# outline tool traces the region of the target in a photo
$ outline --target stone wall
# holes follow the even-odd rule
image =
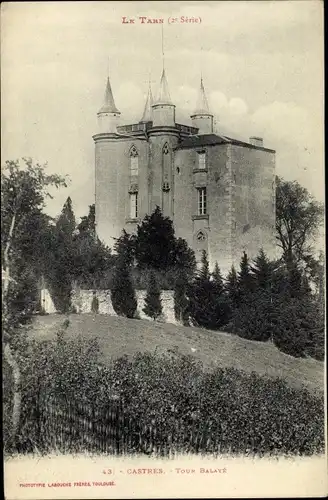
[[[93,298],[94,290],[74,290],[72,296],[72,305],[78,314],[91,313],[92,302]],[[164,290],[161,292],[162,306],[163,312],[160,320],[167,323],[176,324],[174,309],[174,292],[170,290]],[[103,314],[113,316],[117,316],[112,305],[110,290],[97,290],[96,293],[99,303],[99,314]],[[143,310],[146,293],[146,290],[137,290],[136,293],[138,306],[137,307],[137,311],[140,318],[150,320],[150,318],[144,314]],[[43,306],[46,313],[55,313],[56,309],[54,305],[48,290],[41,290],[41,297],[47,298],[43,302]]]
[[[232,188],[234,242],[233,249],[233,260],[236,265],[240,262],[243,250],[247,253],[250,258],[255,258],[261,246],[271,259],[275,258],[276,243],[275,237],[275,152],[232,145],[232,176],[234,180]]]

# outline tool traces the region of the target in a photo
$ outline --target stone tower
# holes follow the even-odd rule
[[[95,173],[96,229],[98,234],[112,247],[114,239],[120,235],[124,221],[120,215],[119,206],[120,187],[122,184],[122,173],[120,165],[120,149],[117,140],[117,129],[120,117],[120,112],[115,103],[109,78],[108,76],[107,80],[103,105],[97,113],[98,121],[98,132],[93,138],[95,142]]]
[[[275,258],[275,151],[264,147],[262,138],[252,137],[247,142],[213,133],[213,115],[209,107],[202,77],[196,106],[191,115],[192,126],[176,122],[175,112],[176,106],[171,100],[166,72],[163,68],[157,95],[154,102],[150,85],[139,123],[119,125],[120,113],[115,103],[109,79],[107,79],[104,103],[98,113],[98,133],[93,137],[95,142],[95,188],[96,228],[98,237],[111,248],[124,229],[129,233],[134,233],[141,220],[159,205],[163,214],[173,220],[176,236],[183,238],[195,252],[198,262],[204,249],[207,253],[211,269],[217,261],[225,275],[233,264],[238,265],[244,250],[252,259],[262,247],[270,258]]]
[[[156,206],[160,206],[164,215],[173,218],[174,213],[173,200],[174,185],[173,164],[174,149],[177,145],[179,136],[175,121],[175,106],[171,100],[164,67],[163,69],[157,98],[152,107],[152,126],[149,130],[150,166],[149,201],[149,211],[152,212]]]

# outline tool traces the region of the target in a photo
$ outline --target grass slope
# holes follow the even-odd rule
[[[249,373],[253,371],[261,375],[283,378],[292,387],[305,387],[313,391],[322,391],[324,386],[324,363],[311,359],[300,359],[294,358],[281,352],[271,343],[263,343],[246,340],[234,335],[221,332],[215,332],[199,328],[179,326],[143,320],[135,320],[104,315],[83,314],[69,316],[70,323],[67,330],[67,338],[73,338],[80,334],[87,338],[94,338],[98,340],[104,361],[108,363],[113,358],[147,351],[166,352],[171,351],[186,355],[192,355],[201,361],[206,369],[214,365],[222,367],[232,367]],[[39,340],[53,338],[66,317],[58,314],[35,317],[30,336]]]

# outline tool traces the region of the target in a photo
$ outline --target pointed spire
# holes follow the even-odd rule
[[[150,81],[149,80],[149,84],[148,93],[142,118],[141,120],[141,124],[143,122],[147,122],[152,121],[152,111],[153,99]]]
[[[169,92],[168,85],[165,72],[165,69],[163,68],[158,95],[157,99],[155,104],[167,104],[172,105],[172,104]]]
[[[211,115],[207,99],[203,82],[203,78],[201,77],[200,89],[199,90],[196,109],[193,113],[193,115]]]
[[[114,100],[110,83],[109,77],[108,76],[106,87],[104,99],[104,103],[98,113],[113,113],[120,114],[120,112],[117,108],[115,104]]]

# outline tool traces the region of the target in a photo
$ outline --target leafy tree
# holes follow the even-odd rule
[[[324,209],[323,204],[316,201],[310,194],[307,189],[302,187],[298,182],[285,181],[277,176],[276,181],[276,236],[278,244],[282,251],[282,256],[288,267],[292,266],[294,262],[306,261],[307,257],[313,253],[312,242],[323,222]]]
[[[131,272],[132,260],[129,243],[129,235],[124,231],[122,236],[115,248],[117,252],[116,261],[114,271],[111,293],[113,308],[118,315],[124,316],[130,318],[134,318],[137,307],[137,301],[131,277]]]
[[[155,321],[162,313],[161,295],[161,291],[158,285],[154,272],[150,273],[148,288],[147,289],[147,294],[145,300],[145,306],[143,309],[144,313]]]
[[[32,159],[23,159],[23,165],[18,161],[7,161],[3,167],[1,176],[2,188],[1,218],[2,226],[1,236],[3,273],[4,277],[2,284],[2,323],[5,361],[10,368],[13,382],[12,389],[12,403],[11,434],[10,441],[12,446],[16,445],[21,413],[21,377],[20,354],[25,348],[21,341],[22,331],[19,327],[22,322],[31,317],[32,312],[30,291],[31,279],[34,285],[34,275],[38,276],[37,269],[41,262],[37,262],[41,256],[37,243],[40,239],[40,229],[42,229],[41,236],[49,220],[42,212],[47,197],[51,197],[48,189],[54,186],[58,188],[67,184],[62,176],[46,174],[45,165],[33,164]]]

